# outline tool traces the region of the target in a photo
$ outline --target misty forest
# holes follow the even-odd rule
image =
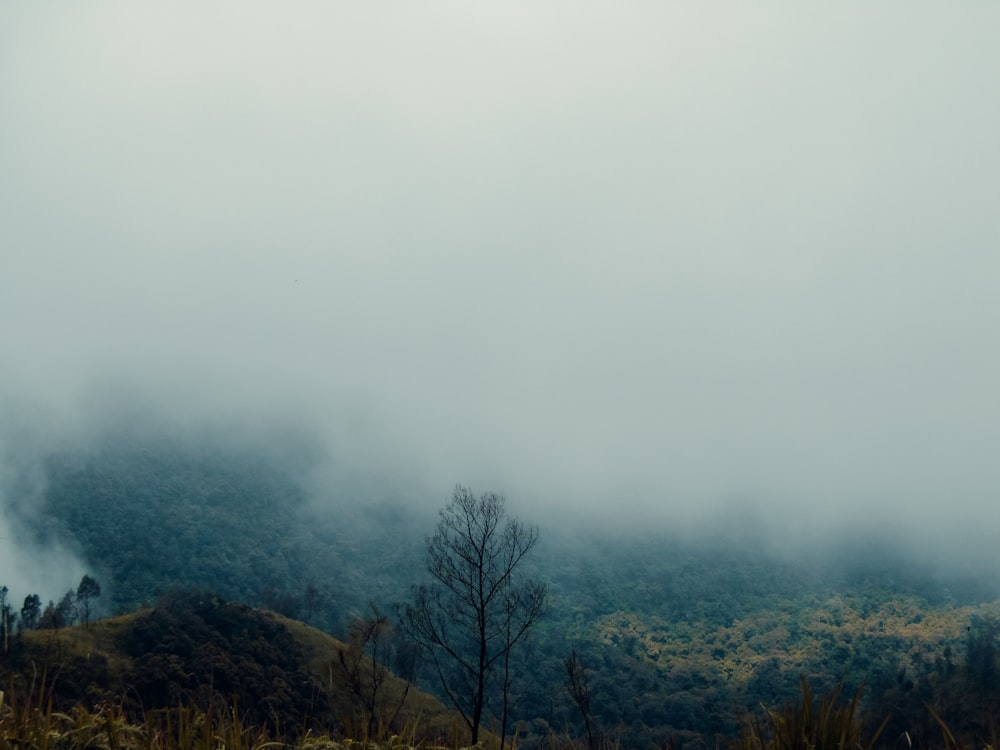
[[[598,0],[212,1],[47,3],[0,1],[0,750],[1000,750],[1000,96],[1000,3]]]
[[[39,673],[48,674],[44,695],[58,710],[113,704],[129,714],[190,704],[203,710],[236,700],[246,719],[270,725],[272,733],[401,731],[406,722],[426,743],[447,744],[457,731],[467,744],[474,686],[434,649],[436,637],[459,649],[460,604],[449,606],[437,632],[433,629],[434,531],[445,516],[398,495],[359,505],[348,492],[318,500],[304,456],[319,455],[315,446],[283,436],[288,453],[221,439],[217,432],[175,434],[134,423],[40,457],[8,486],[15,522],[41,556],[75,556],[89,571],[75,589],[24,592],[24,606],[4,591],[5,650],[1,669],[13,695],[39,689]],[[511,588],[545,600],[515,603],[514,626],[531,625],[484,673],[481,730],[525,747],[572,744],[592,748],[736,744],[752,718],[803,701],[803,683],[812,696],[858,697],[858,731],[879,734],[884,744],[940,742],[942,727],[971,743],[989,740],[1000,697],[1000,592],[966,575],[921,563],[885,537],[830,541],[808,559],[740,523],[718,522],[699,532],[673,533],[670,527],[616,530],[549,514],[536,527],[527,509],[514,529],[519,536]],[[301,623],[333,636],[326,664],[316,669],[314,636]],[[457,487],[453,496],[469,507],[498,496]],[[418,693],[436,695],[444,706],[421,711],[409,705]],[[412,615],[421,603],[433,611],[423,622]],[[505,532],[502,515],[493,519],[496,539]]]

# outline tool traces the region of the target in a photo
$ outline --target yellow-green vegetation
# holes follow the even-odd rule
[[[771,609],[761,610],[725,626],[712,626],[702,622],[669,621],[656,616],[645,616],[634,611],[612,613],[597,620],[596,628],[601,642],[621,648],[638,660],[652,663],[657,669],[701,674],[710,679],[722,679],[734,687],[745,687],[764,663],[776,666],[781,672],[794,675],[809,671],[835,653],[841,656],[867,648],[884,647],[914,663],[933,658],[947,647],[956,647],[965,634],[973,607],[932,608],[917,597],[908,596],[886,599],[874,607],[868,598],[836,595],[824,600],[809,602],[786,600]],[[1000,608],[1000,601],[984,609]]]
[[[92,622],[86,627],[81,625],[55,630],[38,630],[21,632],[19,636],[34,652],[43,653],[53,658],[89,660],[99,658],[107,661],[109,668],[116,672],[126,671],[133,662],[121,648],[123,634],[138,621],[149,614],[149,608],[127,614]]]

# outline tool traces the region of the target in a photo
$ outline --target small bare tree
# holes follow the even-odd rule
[[[589,682],[586,668],[574,649],[569,658],[564,659],[564,664],[567,671],[567,679],[566,686],[580,713],[583,720],[587,737],[587,744],[588,750],[599,750],[603,745],[603,739],[602,735],[595,725],[590,705],[590,699]]]
[[[506,516],[504,497],[490,492],[477,498],[469,489],[458,486],[447,506],[441,510],[436,533],[427,540],[426,566],[435,583],[414,588],[414,602],[405,608],[404,622],[416,641],[428,650],[444,690],[470,728],[472,745],[478,742],[491,674],[501,668],[502,735],[506,734],[509,693],[509,654],[546,610],[546,590],[540,582],[518,579],[519,566],[538,541],[538,530]]]
[[[379,612],[375,604],[370,604],[372,617],[368,619],[355,619],[350,626],[350,638],[347,647],[340,649],[338,655],[349,689],[360,702],[364,712],[369,737],[373,735],[381,718],[387,726],[391,726],[406,701],[410,686],[408,681],[399,699],[390,710],[380,715],[380,692],[390,675],[386,663],[390,648],[388,642],[392,634],[392,627],[387,617]]]

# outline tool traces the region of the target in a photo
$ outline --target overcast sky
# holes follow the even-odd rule
[[[39,403],[66,420],[100,388],[141,388],[149,399],[182,413],[252,412],[306,414],[326,430],[343,467],[418,483],[444,498],[455,481],[504,492],[539,507],[611,508],[618,514],[681,513],[732,502],[796,509],[805,515],[973,522],[984,533],[1000,533],[1000,291],[1000,5],[992,2],[460,2],[8,2],[0,10],[0,381],[8,399]]]

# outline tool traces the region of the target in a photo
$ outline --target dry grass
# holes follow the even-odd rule
[[[265,728],[245,723],[235,705],[225,712],[203,712],[190,707],[152,711],[140,722],[130,722],[120,707],[106,704],[89,711],[79,707],[67,714],[54,711],[46,698],[48,688],[43,677],[31,693],[20,696],[11,695],[11,691],[0,691],[0,750],[28,749],[33,750],[275,750],[282,748],[308,750],[407,750],[426,747],[418,738],[417,725],[405,726],[401,732],[378,737],[368,736],[338,740],[309,733],[295,742],[279,737],[271,737]]]
[[[469,732],[456,713],[433,697],[390,675],[379,697],[389,706],[403,705],[392,721],[379,715],[371,727],[366,717],[350,708],[355,703],[347,685],[336,672],[343,643],[303,623],[267,613],[287,628],[304,651],[306,670],[325,690],[338,725],[327,730],[337,735],[301,730],[294,740],[269,734],[265,728],[247,723],[236,708],[203,710],[190,706],[149,710],[138,716],[111,702],[59,712],[54,709],[52,683],[60,678],[64,664],[86,664],[90,658],[101,659],[113,675],[127,674],[132,662],[121,646],[123,634],[145,613],[141,612],[61,629],[24,632],[21,636],[29,650],[42,657],[44,666],[34,675],[21,673],[0,692],[0,750],[223,750],[258,750],[281,747],[315,750],[402,750],[410,748],[458,748],[467,744]],[[499,746],[498,739],[484,732],[483,747]]]
[[[847,702],[841,701],[841,688],[837,688],[828,695],[815,700],[804,676],[801,680],[802,701],[781,711],[766,709],[764,718],[753,718],[747,721],[741,734],[738,750],[870,750],[875,746],[887,723],[888,717],[869,738],[864,735],[858,712],[860,697],[860,690]]]
[[[125,671],[130,665],[131,661],[119,646],[123,634],[139,619],[146,615],[148,610],[141,610],[127,614],[91,622],[88,626],[77,625],[56,630],[31,630],[18,634],[30,646],[43,651],[56,652],[63,658],[87,658],[98,653],[107,660],[109,669],[119,673]]]
[[[439,699],[408,684],[403,680],[390,674],[380,694],[380,701],[394,713],[395,707],[403,703],[393,722],[390,716],[376,716],[376,729],[371,733],[363,716],[345,715],[341,717],[346,735],[364,743],[372,741],[391,748],[395,742],[404,741],[406,747],[426,745],[436,746],[459,747],[467,743],[468,730],[458,717],[455,711],[442,704]],[[310,673],[325,676],[325,690],[336,705],[351,705],[352,698],[345,682],[339,678],[339,653],[346,645],[323,632],[297,621],[274,615],[291,632],[298,643],[304,648]],[[483,745],[500,744],[497,737],[481,731],[485,736]]]

